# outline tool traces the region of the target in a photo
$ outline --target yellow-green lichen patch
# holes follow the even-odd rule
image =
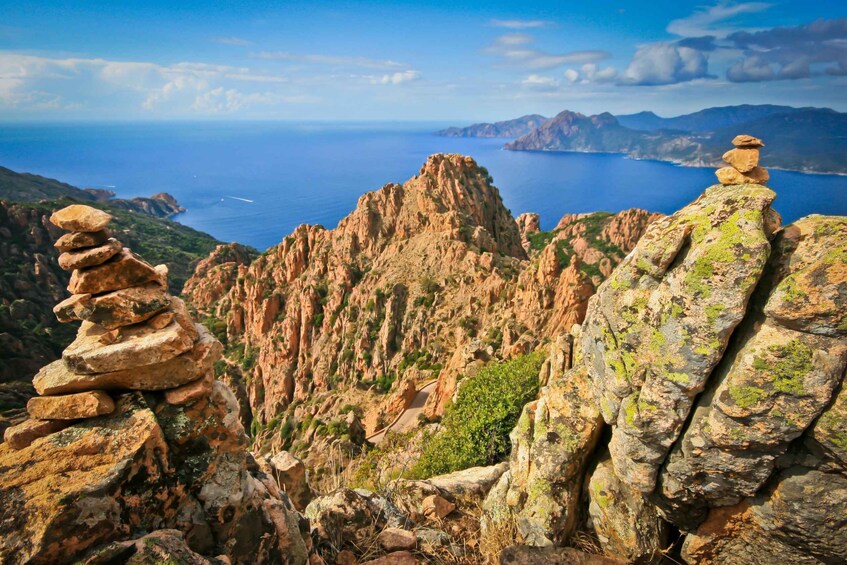
[[[720,339],[716,335],[706,344],[701,345],[695,348],[694,351],[696,353],[703,356],[709,356],[713,354],[720,349],[721,345]]]
[[[623,288],[629,288],[630,281],[626,280],[621,280],[620,271],[616,270],[610,278],[609,280],[609,284],[613,290],[619,290]]]
[[[713,262],[704,256],[697,259],[685,278],[685,283],[695,296],[699,296],[703,298],[708,298],[711,294],[711,288],[709,284],[709,280],[714,274]]]
[[[628,425],[633,426],[637,408],[636,407],[635,403],[628,403],[625,407],[625,419]]]
[[[667,340],[666,336],[659,330],[653,330],[650,340],[649,346],[650,350],[656,353],[660,353],[665,345]]]
[[[745,434],[743,429],[739,426],[734,426],[729,429],[728,436],[734,441],[738,442],[742,442],[745,438]]]
[[[805,377],[813,368],[812,361],[813,353],[812,348],[796,339],[785,345],[772,345],[767,348],[769,360],[756,356],[753,362],[753,368],[759,371],[771,381],[776,392],[798,396],[804,394],[804,383]]]
[[[839,407],[838,400],[836,404],[821,416],[816,426],[826,435],[828,440],[834,445],[841,450],[847,451],[847,414],[844,413],[843,407]]]
[[[593,497],[599,507],[604,510],[610,506],[613,500],[612,496],[606,493],[604,484],[598,480],[599,481],[592,480],[591,487]]]
[[[684,373],[668,371],[662,374],[665,378],[677,384],[686,385],[690,384],[690,376]]]
[[[805,300],[808,298],[808,294],[798,288],[797,281],[797,273],[784,279],[777,287],[776,291],[781,292],[786,302],[796,302]]]
[[[543,417],[541,418],[536,418],[532,438],[534,443],[540,440],[546,440],[548,430],[547,423],[547,417]]]
[[[653,266],[645,259],[641,257],[636,260],[635,265],[637,269],[645,273],[648,273],[653,270]]]
[[[580,436],[572,430],[572,428],[560,421],[554,423],[553,428],[555,432],[560,438],[560,445],[563,450],[569,452],[575,452],[580,445],[581,441]]]
[[[712,295],[709,280],[715,275],[715,265],[735,262],[745,253],[749,254],[749,250],[744,247],[749,240],[749,234],[738,225],[742,220],[761,225],[762,215],[760,211],[748,210],[742,213],[737,210],[717,227],[720,234],[713,242],[703,243],[705,250],[695,261],[685,278],[685,283],[695,296],[706,298]]]
[[[725,306],[721,304],[710,304],[705,309],[707,320],[709,324],[713,324],[725,309]]]
[[[546,523],[552,515],[552,505],[550,501],[553,495],[552,487],[549,481],[539,476],[535,476],[530,479],[527,491],[527,507],[532,507],[536,518]]]
[[[730,385],[728,391],[730,396],[737,406],[741,408],[748,408],[757,404],[768,397],[768,393],[764,390],[758,387],[750,386],[734,386]]]
[[[658,411],[658,407],[650,402],[640,399],[640,392],[636,392],[624,400],[624,406],[625,422],[629,425],[634,427],[636,415],[639,415],[643,413],[654,413]]]
[[[622,348],[622,349],[617,350],[617,357],[610,360],[610,365],[617,379],[622,381],[631,382],[631,376],[635,368],[635,358],[632,352]]]

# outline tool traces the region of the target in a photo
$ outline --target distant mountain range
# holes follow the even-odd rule
[[[730,142],[735,135],[744,133],[765,139],[761,162],[765,167],[820,173],[847,173],[847,114],[824,108],[799,108],[771,105],[741,105],[706,109],[691,114],[670,118],[663,118],[651,112],[617,116],[607,113],[589,116],[566,110],[506,144],[504,149],[515,150],[594,152],[622,153],[632,158],[668,161],[687,166],[721,166],[721,155],[731,147]],[[526,118],[494,124],[477,124],[460,130],[465,137],[474,136],[473,132],[486,132],[505,128],[497,124],[527,123]],[[456,127],[438,133],[443,135],[460,136],[452,132]]]
[[[475,124],[464,128],[452,127],[437,132],[438,135],[449,137],[512,138],[516,138],[524,135],[539,127],[548,120],[548,118],[537,114],[523,116],[515,119],[491,123],[483,123]]]

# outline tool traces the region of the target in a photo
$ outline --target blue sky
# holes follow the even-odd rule
[[[427,120],[468,121],[505,119],[527,113],[552,115],[566,108],[586,113],[652,110],[662,115],[676,115],[710,106],[749,103],[826,106],[847,112],[847,4],[844,0],[727,2],[652,1],[452,2],[181,2],[150,0],[143,2],[45,2],[0,0],[0,120],[274,119]]]

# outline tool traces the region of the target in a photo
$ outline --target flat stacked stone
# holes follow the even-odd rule
[[[769,179],[769,174],[767,170],[759,166],[759,148],[764,146],[762,140],[749,135],[737,135],[732,142],[735,148],[723,154],[722,159],[730,165],[717,170],[716,175],[721,184],[726,185],[744,184],[748,183],[757,184],[765,184]]]
[[[214,381],[214,362],[221,358],[222,346],[203,326],[194,323],[184,303],[168,293],[167,268],[163,265],[153,267],[109,235],[106,228],[111,218],[109,214],[86,205],[73,205],[53,213],[51,223],[70,232],[61,236],[55,245],[61,252],[59,266],[73,273],[68,289],[72,295],[55,306],[54,312],[61,323],[82,321],[76,339],[64,351],[61,359],[44,366],[32,381],[39,396],[30,399],[27,409],[31,419],[7,429],[3,437],[13,449],[21,449],[80,420],[111,414],[116,408],[109,391],[162,391],[165,401],[182,406],[210,397]]]

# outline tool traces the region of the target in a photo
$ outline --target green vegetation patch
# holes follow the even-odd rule
[[[550,243],[558,232],[555,230],[553,231],[542,231],[530,233],[527,234],[527,238],[530,244],[531,251],[541,251]]]
[[[539,389],[538,373],[544,358],[540,351],[507,361],[489,363],[475,375],[466,379],[458,394],[456,402],[447,408],[442,422],[444,429],[426,443],[420,459],[412,470],[412,477],[424,478],[482,465],[491,465],[505,458],[510,449],[509,433],[515,426],[524,405],[535,398]]]

